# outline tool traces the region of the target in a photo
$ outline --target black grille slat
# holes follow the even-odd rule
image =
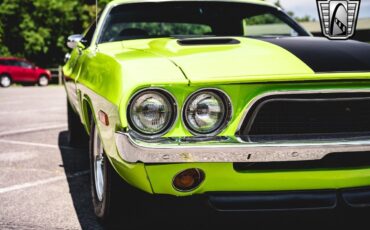
[[[249,133],[250,135],[279,134],[300,134],[327,133],[350,132],[355,132],[370,131],[370,103],[370,99],[365,100],[341,101],[323,101],[318,102],[308,101],[274,101],[266,104],[257,112],[260,114],[264,114],[256,117]],[[293,111],[288,111],[288,109],[281,109],[281,103],[283,103]],[[368,105],[369,108],[363,108],[364,104]],[[271,130],[271,126],[275,131],[275,132]]]
[[[354,133],[358,134],[365,133],[370,133],[370,94],[354,94],[327,94],[291,95],[283,95],[267,97],[254,104],[250,110],[243,124],[239,134],[243,138],[248,137],[248,140],[255,139],[259,136],[275,136],[277,140],[279,136],[290,135],[300,136],[301,135],[318,135],[316,136],[339,134],[348,133],[346,134]]]
[[[247,163],[234,163],[234,169],[237,171],[263,170],[298,170],[321,169],[344,169],[349,168],[370,167],[370,152],[354,152],[350,153],[344,152],[346,153],[333,153],[328,155],[321,160],[303,161],[277,162],[269,162]]]

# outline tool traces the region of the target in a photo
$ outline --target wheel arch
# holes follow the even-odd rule
[[[12,75],[10,73],[6,72],[2,72],[1,74],[0,72],[0,75],[6,75],[7,76],[13,81]]]
[[[37,79],[39,79],[43,76],[47,77],[50,82],[51,77],[47,74],[45,73],[41,73],[39,74]]]
[[[94,119],[96,123],[96,120],[95,115],[93,107],[91,100],[88,96],[89,95],[84,95],[82,99],[82,117],[84,125],[85,128],[88,134],[90,135],[91,120]]]
[[[153,193],[144,164],[139,163],[137,164],[132,164],[122,161],[122,160],[118,153],[114,143],[108,141],[115,141],[111,139],[102,138],[101,136],[102,145],[107,158],[118,175],[125,181],[132,186],[151,194]],[[93,101],[89,96],[89,94],[81,93],[81,119],[83,123],[88,134],[91,136],[91,130],[90,130],[93,120],[97,126],[97,130],[96,131],[100,133],[99,125],[98,124],[99,120],[97,111],[99,111],[98,103],[94,105]],[[92,99],[96,100],[95,98]]]

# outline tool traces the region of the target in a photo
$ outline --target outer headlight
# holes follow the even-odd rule
[[[131,127],[133,129],[139,133],[150,136],[163,135],[171,127],[175,120],[176,116],[176,105],[174,100],[172,96],[168,93],[162,90],[158,89],[145,90],[138,93],[133,97],[128,108],[128,120]]]
[[[185,105],[183,115],[183,119],[186,126],[190,132],[196,135],[216,135],[222,131],[225,127],[230,119],[232,111],[230,100],[229,100],[227,95],[221,91],[214,89],[205,89],[197,92],[190,96]]]

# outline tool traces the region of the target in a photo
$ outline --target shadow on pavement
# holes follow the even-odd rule
[[[89,162],[88,149],[74,149],[68,147],[68,131],[64,131],[59,134],[59,140],[58,142],[60,150],[63,163],[62,167],[64,168],[67,178],[70,192],[74,207],[76,211],[77,216],[82,229],[102,229],[97,220],[94,213],[93,208],[91,201],[90,186],[90,180],[88,172],[89,168]]]
[[[310,229],[370,229],[370,209],[362,210],[347,210],[343,209],[326,211],[312,211],[298,212],[240,213],[233,212],[217,213],[211,210],[205,211],[201,208],[189,208],[194,206],[183,203],[172,204],[158,202],[154,202],[156,205],[145,205],[141,208],[145,209],[141,217],[137,218],[140,221],[133,224],[134,225],[129,227],[122,216],[122,223],[115,224],[104,228],[107,229],[159,229],[164,230],[169,229],[174,230],[185,229],[189,230],[226,229]],[[87,172],[89,169],[88,149],[78,149],[68,148],[67,138],[68,136],[68,131],[64,131],[59,134],[59,145],[63,161],[63,166],[68,179],[70,192],[76,212],[79,221],[82,229],[102,229],[102,227],[97,221],[95,217],[91,200],[89,175]],[[82,176],[73,177],[73,176],[82,172]]]

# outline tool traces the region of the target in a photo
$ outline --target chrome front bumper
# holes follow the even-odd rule
[[[273,143],[250,143],[234,138],[217,138],[205,140],[199,139],[163,138],[155,140],[147,141],[140,140],[127,133],[118,132],[115,134],[116,146],[121,156],[126,162],[133,163],[139,162],[146,163],[178,163],[201,162],[273,162],[298,161],[319,160],[332,153],[353,152],[359,152],[370,151],[370,137],[365,137],[359,138],[337,139],[330,141],[295,142]]]

